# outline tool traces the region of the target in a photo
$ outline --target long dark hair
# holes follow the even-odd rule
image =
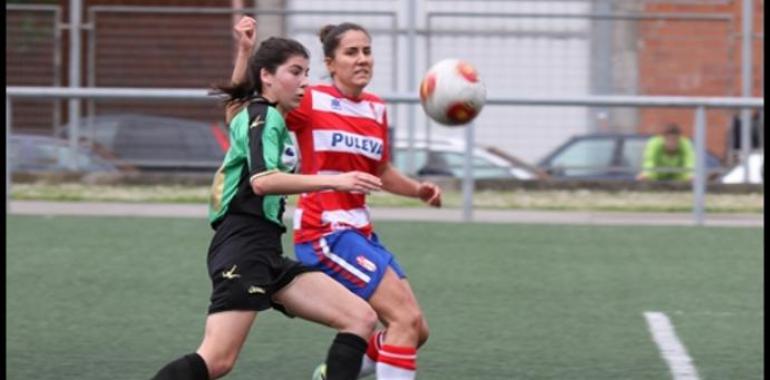
[[[319,37],[322,43],[325,57],[330,58],[334,58],[334,53],[340,42],[342,34],[350,30],[357,30],[364,33],[371,39],[369,32],[362,26],[354,23],[347,22],[336,25],[325,25],[319,32]]]
[[[240,83],[234,84],[232,83],[215,85],[213,94],[226,94],[225,103],[238,102],[246,101],[256,97],[262,93],[262,83],[260,73],[263,68],[273,75],[276,71],[277,67],[283,64],[291,57],[297,55],[309,59],[309,54],[306,48],[302,44],[295,40],[287,38],[275,37],[271,37],[262,42],[256,52],[250,57],[248,62],[246,80]]]

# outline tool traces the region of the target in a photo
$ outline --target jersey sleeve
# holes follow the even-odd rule
[[[280,170],[279,166],[283,140],[280,132],[286,127],[280,115],[273,108],[267,108],[265,112],[256,114],[249,126],[248,135],[248,146],[249,180],[276,172]]]
[[[312,92],[309,87],[307,87],[299,106],[287,114],[286,119],[286,125],[288,129],[293,132],[296,132],[306,127],[310,124],[312,109]]]

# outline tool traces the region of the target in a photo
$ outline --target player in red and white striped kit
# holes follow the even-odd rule
[[[369,302],[385,326],[385,330],[376,332],[370,339],[362,368],[361,377],[376,372],[378,379],[413,379],[416,371],[417,349],[428,339],[428,327],[420,307],[405,275],[394,256],[379,240],[372,227],[365,195],[330,191],[301,194],[294,217],[295,252],[299,261],[309,266],[321,269],[353,292]],[[402,174],[389,163],[388,124],[385,104],[379,97],[363,91],[372,78],[373,64],[370,35],[363,27],[350,23],[324,27],[320,34],[327,68],[332,78],[332,84],[309,86],[299,107],[287,115],[287,127],[295,133],[300,151],[300,172],[304,174],[332,174],[356,170],[377,175],[382,181],[384,190],[403,196],[419,198],[431,206],[441,207],[441,189],[430,182],[418,182]],[[237,62],[233,80],[237,82],[239,75]],[[315,372],[322,379],[323,367]]]

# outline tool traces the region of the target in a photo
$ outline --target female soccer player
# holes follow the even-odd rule
[[[339,330],[327,355],[328,379],[354,380],[359,372],[367,342],[377,322],[376,315],[370,306],[324,274],[282,256],[281,235],[285,230],[282,220],[285,194],[324,190],[365,193],[381,188],[381,179],[363,172],[350,172],[334,176],[303,175],[291,174],[297,163],[297,156],[285,127],[283,115],[300,103],[307,85],[308,53],[300,43],[289,39],[271,38],[263,42],[245,66],[247,77],[242,83],[218,87],[219,91],[227,95],[227,120],[230,126],[230,147],[214,179],[208,217],[215,232],[209,249],[207,263],[213,288],[203,340],[197,351],[169,363],[156,374],[154,379],[214,379],[226,375],[232,368],[258,312],[273,307],[287,314],[329,326]]]
[[[322,270],[369,303],[385,326],[385,330],[372,334],[362,368],[361,377],[376,372],[378,379],[413,379],[416,371],[416,349],[428,339],[428,327],[420,307],[405,275],[392,253],[380,243],[370,221],[365,194],[334,191],[305,192],[300,197],[294,218],[296,256],[304,265]],[[375,175],[381,179],[384,190],[403,196],[419,198],[431,206],[441,207],[441,189],[430,182],[417,182],[403,175],[390,164],[388,152],[387,119],[384,102],[375,95],[363,91],[372,79],[373,61],[370,36],[363,27],[349,22],[334,26],[326,26],[320,32],[326,67],[332,78],[332,85],[317,85],[308,87],[299,107],[287,114],[287,125],[296,135],[302,159],[301,173],[333,175],[357,170]],[[240,32],[235,28],[242,42],[254,36],[249,28],[256,24],[248,21]],[[232,78],[236,83],[244,76],[237,63]],[[325,369],[321,364],[314,377],[322,378]],[[247,41],[239,46],[251,46]]]

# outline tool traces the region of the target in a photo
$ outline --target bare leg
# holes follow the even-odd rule
[[[404,347],[416,347],[427,340],[428,334],[427,323],[424,318],[420,307],[407,281],[401,278],[389,267],[385,275],[369,301],[383,323],[388,328],[385,337],[385,344]]]
[[[220,378],[231,371],[247,337],[253,322],[258,314],[254,311],[226,311],[209,315],[206,322],[204,338],[197,352],[204,360],[208,369],[210,379]]]
[[[377,322],[377,315],[366,302],[323,273],[317,272],[300,275],[288,286],[274,296],[275,301],[284,305],[289,312],[305,319],[332,327],[340,331],[335,338],[329,349],[325,365],[325,378],[329,380],[352,380],[356,379],[361,369],[364,353],[367,347],[366,339],[372,332]]]
[[[428,339],[429,335],[429,329],[427,321],[423,313],[421,320],[421,325],[419,330],[418,341],[417,346],[418,348],[424,345]],[[413,291],[407,279],[400,279],[409,292],[417,305],[418,308],[420,308]]]
[[[304,319],[331,327],[341,332],[348,332],[367,339],[372,332],[377,322],[377,315],[367,303],[325,274],[318,272],[313,272],[298,276],[293,282],[274,295],[274,300],[283,305],[291,313]]]

